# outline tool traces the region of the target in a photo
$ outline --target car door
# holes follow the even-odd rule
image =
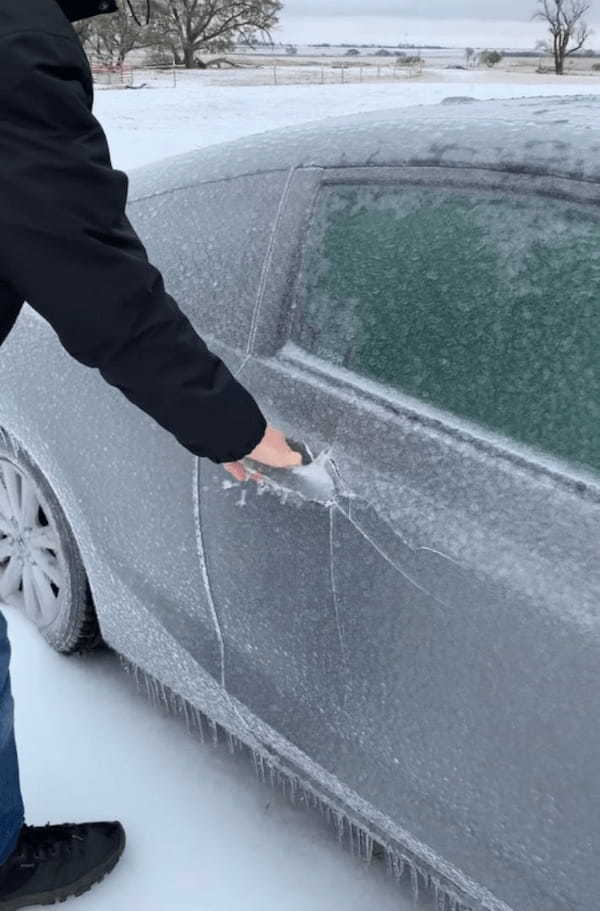
[[[330,547],[321,546],[321,567],[329,570],[337,626],[321,644],[339,657],[320,686],[336,695],[334,714],[324,722],[316,758],[386,817],[474,879],[487,869],[486,885],[497,897],[522,910],[592,907],[599,880],[593,847],[600,836],[597,770],[600,747],[597,708],[600,674],[598,541],[600,533],[600,368],[599,188],[540,178],[430,168],[327,172],[317,189],[279,350],[257,360],[255,384],[269,390],[268,401],[307,442],[326,446],[339,478],[338,497],[329,509]],[[289,509],[280,505],[275,545],[287,528]],[[238,623],[253,623],[240,603]],[[293,737],[296,716],[289,715],[287,733]],[[590,904],[580,905],[583,882]],[[274,597],[264,586],[258,597]]]
[[[225,475],[222,468],[205,461],[200,466],[199,508],[205,561],[224,642],[224,683],[227,689],[276,730],[284,732],[309,755],[316,755],[334,716],[342,693],[336,691],[337,664],[342,660],[330,569],[331,521],[327,502],[329,491],[316,488],[308,492],[287,472],[272,472],[269,486],[238,485]],[[237,376],[254,393],[271,422],[285,430],[291,440],[319,443],[310,418],[314,403],[294,401],[298,394],[293,385],[284,390],[279,379],[253,354],[258,346],[276,346],[280,330],[281,300],[278,292],[288,277],[309,191],[315,179],[313,172],[298,172],[288,187],[280,220],[276,227],[270,284],[259,297],[255,318],[255,330]],[[277,306],[273,308],[273,279],[277,285]]]

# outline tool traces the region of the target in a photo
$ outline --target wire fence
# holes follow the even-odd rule
[[[383,81],[389,82],[421,76],[423,69],[422,64],[406,65],[353,65],[333,64],[301,68],[273,65],[263,84],[283,85],[288,84],[330,84],[334,83],[349,84]]]
[[[176,67],[162,68],[139,68],[123,65],[115,65],[113,66],[92,66],[92,72],[95,86],[102,89],[129,89],[151,87],[177,87],[178,72]]]
[[[202,70],[186,70],[176,67],[161,67],[116,65],[112,66],[93,66],[94,85],[102,89],[174,88],[190,79],[200,79],[206,85],[300,85],[349,84],[381,82],[392,82],[418,78],[423,72],[422,64],[347,65],[337,63],[302,66],[280,65],[276,63],[252,66],[242,65],[212,67]]]

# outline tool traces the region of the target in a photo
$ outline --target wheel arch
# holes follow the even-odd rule
[[[26,460],[34,464],[45,480],[60,505],[70,529],[86,574],[89,590],[101,625],[101,618],[95,593],[95,584],[93,546],[90,530],[81,507],[75,496],[65,471],[61,469],[60,461],[54,456],[50,448],[43,441],[33,428],[25,428],[19,424],[16,428],[0,416],[0,442],[14,451],[15,455],[23,454]]]

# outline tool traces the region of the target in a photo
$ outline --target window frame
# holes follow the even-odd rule
[[[314,219],[322,190],[330,186],[354,184],[358,185],[423,186],[429,188],[492,191],[541,197],[589,207],[600,215],[600,184],[580,180],[530,172],[525,169],[506,171],[472,168],[404,166],[394,167],[362,167],[312,169],[312,192],[308,208],[304,199],[304,217],[296,221],[295,251],[289,262],[285,286],[281,290],[277,331],[267,349],[255,353],[273,357],[281,366],[303,371],[321,382],[325,380],[332,391],[348,396],[349,391],[356,400],[385,408],[391,417],[401,415],[437,432],[441,430],[455,441],[471,444],[536,472],[548,475],[580,493],[589,492],[600,499],[600,475],[590,468],[572,463],[480,424],[409,395],[393,387],[332,364],[301,348],[293,338],[294,325],[299,316],[300,286],[305,247]]]

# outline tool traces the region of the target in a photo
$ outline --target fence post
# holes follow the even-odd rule
[[[341,68],[341,83],[343,84],[345,81],[345,68],[343,65]]]
[[[277,75],[277,68],[276,64],[273,65],[274,77],[274,85],[276,85],[278,84]]]

